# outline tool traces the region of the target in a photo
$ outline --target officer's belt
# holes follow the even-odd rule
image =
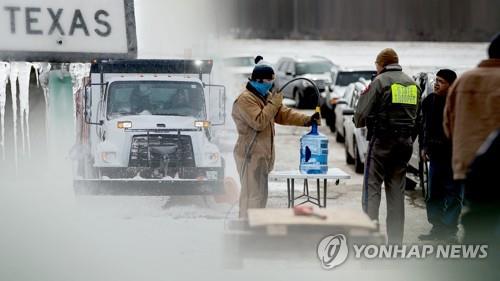
[[[378,138],[392,138],[405,137],[409,137],[413,136],[414,128],[410,127],[400,127],[382,128],[378,127],[380,128],[374,128],[374,136]]]

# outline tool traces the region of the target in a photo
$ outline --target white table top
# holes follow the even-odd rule
[[[330,168],[326,174],[302,174],[299,170],[277,171],[272,171],[269,175],[269,179],[273,180],[286,179],[341,179],[350,179],[351,176],[338,168]]]

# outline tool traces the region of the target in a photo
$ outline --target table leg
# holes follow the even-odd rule
[[[308,179],[304,179],[304,193],[308,198],[309,196],[309,190],[308,183]]]
[[[326,208],[327,196],[327,179],[324,179],[324,196],[323,201],[324,199],[323,207]]]
[[[317,190],[318,206],[321,208],[322,207],[321,204],[320,186],[320,179],[317,179]]]
[[[290,208],[290,202],[291,204],[290,199],[290,179],[287,179],[287,194],[288,204],[288,208]]]
[[[295,200],[294,193],[294,180],[292,177],[291,182],[291,207],[294,207],[294,198]]]

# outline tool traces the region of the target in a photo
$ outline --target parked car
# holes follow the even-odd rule
[[[363,173],[365,160],[368,146],[368,142],[366,138],[367,134],[367,130],[366,127],[360,128],[356,128],[353,121],[353,116],[360,96],[365,90],[369,84],[368,80],[364,82],[359,81],[354,83],[350,101],[347,108],[343,109],[344,122],[345,151],[347,164],[354,164],[356,173]]]
[[[326,97],[325,90],[331,85],[332,79],[332,72],[338,71],[338,66],[331,61],[323,57],[313,56],[311,57],[284,57],[280,58],[276,64],[277,80],[277,86],[281,87],[285,84],[293,79],[300,77],[308,78],[314,82],[319,89],[320,93],[320,99],[324,99]],[[297,108],[314,108],[318,103],[318,98],[312,85],[308,82],[303,80],[293,82],[290,86],[285,88],[283,93],[285,97],[295,100],[295,104]]]
[[[337,115],[335,114],[335,110],[337,103],[344,95],[346,89],[348,85],[357,81],[361,79],[366,80],[372,80],[373,75],[376,75],[376,71],[372,70],[340,70],[333,74],[332,83],[330,87],[329,91],[326,91],[326,97],[321,109],[322,116],[326,119],[326,123],[330,128],[331,132],[336,132],[336,121]]]
[[[350,107],[350,106],[354,91],[358,91],[359,90],[355,87],[356,83],[352,83],[345,87],[343,96],[337,100],[336,105],[334,111],[335,118],[334,119],[334,123],[336,134],[336,141],[339,143],[343,143],[345,139],[344,117],[343,110],[349,108],[354,109]],[[369,80],[360,79],[359,83],[360,82],[367,86],[369,84]]]

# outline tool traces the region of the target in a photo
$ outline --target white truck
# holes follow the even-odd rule
[[[75,191],[80,194],[133,195],[206,195],[222,193],[224,180],[224,161],[217,146],[211,142],[213,125],[222,125],[225,121],[225,87],[221,85],[210,85],[211,60],[110,60],[94,62],[91,66],[90,77],[85,88],[85,92],[76,99],[77,109],[77,137],[80,150],[74,180]]]

